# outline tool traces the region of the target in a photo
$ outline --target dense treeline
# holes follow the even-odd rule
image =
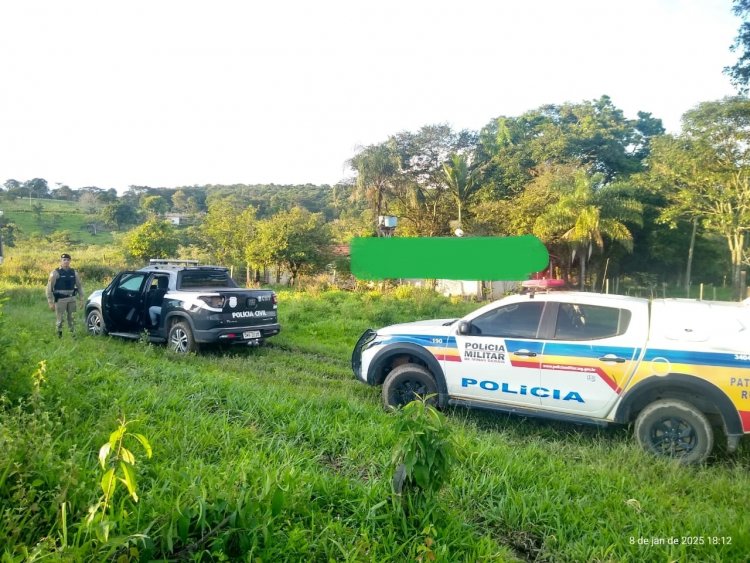
[[[543,106],[520,115],[494,117],[480,131],[455,131],[447,124],[427,125],[417,131],[396,133],[380,143],[362,148],[349,161],[354,178],[333,186],[223,185],[189,186],[172,189],[133,185],[120,197],[112,190],[90,187],[74,191],[63,185],[51,190],[44,179],[6,180],[2,194],[9,198],[39,198],[74,199],[95,226],[123,231],[141,225],[126,237],[126,250],[135,259],[172,252],[177,244],[171,228],[157,225],[166,213],[179,214],[189,226],[179,236],[181,254],[208,253],[211,259],[246,268],[247,272],[280,265],[294,276],[318,270],[331,260],[325,248],[358,236],[379,235],[378,216],[398,216],[397,236],[450,236],[459,228],[469,236],[507,236],[534,233],[548,245],[552,258],[550,274],[573,278],[583,287],[600,288],[604,277],[626,274],[679,284],[688,283],[691,275],[710,282],[732,281],[739,296],[740,271],[748,262],[745,234],[750,227],[750,189],[748,185],[750,102],[744,97],[703,103],[684,115],[681,135],[666,135],[660,119],[644,112],[629,120],[607,95],[596,100]],[[149,246],[138,239],[149,238]]]

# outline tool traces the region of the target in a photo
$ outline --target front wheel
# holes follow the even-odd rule
[[[91,309],[87,315],[86,320],[86,328],[88,333],[94,336],[100,336],[107,333],[105,325],[101,314],[98,309]]]
[[[714,434],[710,423],[705,415],[690,403],[674,399],[666,399],[651,403],[640,412],[635,422],[635,435],[638,441],[645,450],[656,455],[673,458],[683,464],[696,464],[705,461],[713,448]]]
[[[198,350],[198,346],[194,339],[191,329],[185,322],[176,322],[170,328],[168,336],[168,345],[171,350],[177,353],[184,354],[195,352]]]
[[[395,368],[387,375],[382,388],[382,397],[385,408],[398,408],[416,399],[423,399],[429,396],[434,395],[428,401],[431,405],[436,402],[434,396],[437,392],[437,386],[435,380],[429,371],[423,367],[415,364],[404,364]]]

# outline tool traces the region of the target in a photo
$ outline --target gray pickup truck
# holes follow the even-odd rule
[[[136,340],[147,334],[151,342],[166,342],[171,349],[179,353],[196,352],[202,344],[220,344],[259,345],[263,340],[280,332],[277,314],[277,296],[273,291],[239,288],[226,268],[213,266],[200,266],[194,261],[152,260],[149,266],[133,271],[121,271],[105,289],[95,291],[88,297],[85,307],[87,331],[94,336],[106,334]]]

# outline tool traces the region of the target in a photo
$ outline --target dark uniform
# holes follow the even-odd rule
[[[62,330],[63,320],[66,315],[69,328],[74,334],[74,314],[76,310],[76,299],[83,301],[83,288],[79,277],[76,271],[69,267],[70,256],[64,253],[61,257],[62,266],[52,271],[49,277],[46,292],[48,303],[56,312],[56,328],[58,336],[62,337]]]

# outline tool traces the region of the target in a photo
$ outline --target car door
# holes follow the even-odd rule
[[[549,303],[554,306],[555,325],[553,334],[545,343],[541,359],[540,380],[540,395],[542,407],[569,413],[580,413],[588,416],[603,417],[617,399],[633,370],[641,349],[633,330],[628,331],[632,320],[632,311],[625,306],[608,306],[583,303],[561,303]]]
[[[149,276],[149,272],[127,271],[119,274],[103,292],[102,297],[102,312],[106,326],[110,332],[138,332],[143,326],[144,297],[146,282]]]
[[[538,337],[545,304],[542,300],[532,300],[501,305],[463,322],[456,323],[455,336],[459,356],[457,361],[443,362],[449,395],[456,397],[491,402],[499,402],[538,407],[540,400],[533,392],[539,385],[539,360],[544,344]],[[461,334],[463,327],[468,327],[468,333]]]

